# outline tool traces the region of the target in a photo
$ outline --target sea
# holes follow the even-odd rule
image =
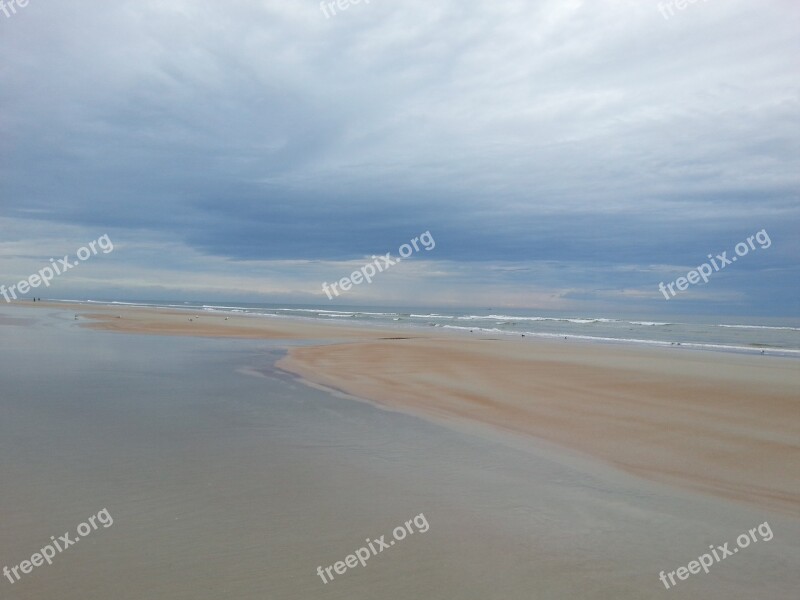
[[[542,338],[563,338],[588,341],[663,346],[680,346],[690,348],[800,357],[800,319],[769,317],[686,317],[658,320],[616,315],[581,315],[531,310],[486,308],[482,310],[434,307],[387,307],[339,306],[335,308],[306,305],[228,302],[177,301],[157,302],[78,300],[54,300],[52,301],[100,305],[181,309],[233,315],[238,314],[267,319],[301,319],[310,321],[346,323],[352,325],[391,327],[408,330],[429,330],[433,328],[499,336]]]

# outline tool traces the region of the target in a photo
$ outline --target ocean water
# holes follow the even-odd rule
[[[196,302],[168,302],[162,303],[127,301],[105,302],[86,300],[86,304],[95,304],[173,308],[229,314],[245,314],[269,319],[296,318],[326,322],[342,322],[351,325],[389,326],[415,330],[437,328],[448,330],[519,337],[564,338],[590,341],[656,345],[679,345],[691,348],[772,354],[800,357],[800,318],[786,318],[686,317],[660,320],[619,316],[562,314],[548,312],[489,308],[485,310],[465,309],[378,307],[338,306],[334,308],[305,305]]]

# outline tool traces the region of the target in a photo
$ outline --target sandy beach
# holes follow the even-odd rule
[[[800,516],[800,423],[795,417],[800,411],[800,370],[793,359],[766,360],[747,356],[722,356],[706,352],[630,348],[501,340],[460,340],[430,338],[353,343],[309,348],[294,348],[279,365],[310,380],[386,406],[444,420],[453,419],[484,424],[551,442],[583,453],[640,476],[746,502]]]
[[[797,368],[791,360],[694,351],[426,334],[271,319],[176,311],[37,303],[0,308],[0,376],[5,387],[0,403],[0,564],[17,565],[49,539],[105,507],[115,523],[16,583],[2,583],[6,598],[122,599],[323,598],[338,600],[429,598],[433,600],[552,599],[640,600],[654,598],[783,599],[798,587],[796,410]],[[775,536],[666,591],[658,572],[675,570],[705,551],[767,521]],[[422,512],[431,526],[327,584],[315,572]]]
[[[797,102],[798,11],[796,3],[559,1],[441,2],[81,2],[0,1],[2,180],[0,213],[0,600],[795,600],[800,589],[800,186]]]
[[[491,427],[550,442],[604,461],[631,474],[800,516],[800,381],[797,360],[685,350],[534,340],[493,339],[486,336],[436,335],[305,323],[203,314],[198,320],[179,311],[126,310],[121,320],[107,311],[87,314],[94,328],[138,333],[276,339],[336,338],[340,343],[294,348],[277,365],[307,380],[395,410],[406,411],[442,422],[454,421]]]

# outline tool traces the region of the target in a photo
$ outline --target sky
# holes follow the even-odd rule
[[[586,314],[705,314],[800,317],[800,4],[793,0],[699,0],[680,9],[672,2],[607,0],[370,0],[340,8],[308,0],[31,1],[0,15],[0,282],[8,287],[106,234],[115,250],[92,257],[27,297],[117,300],[187,300],[400,306],[490,306]],[[321,284],[334,282],[425,232],[435,238],[435,248],[418,252],[346,294],[328,300]],[[667,300],[658,287],[684,275],[764,229],[771,241]]]

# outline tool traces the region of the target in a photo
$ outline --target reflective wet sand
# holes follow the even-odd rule
[[[310,388],[273,368],[287,344],[310,344],[306,341],[220,339],[111,333],[81,329],[66,310],[0,308],[0,316],[32,320],[22,324],[0,319],[0,565],[18,565],[49,541],[106,507],[114,518],[114,526],[100,530],[14,584],[0,579],[2,598],[128,599],[309,598],[553,599],[558,598],[789,598],[798,589],[799,521],[784,514],[641,479],[569,451],[493,430],[439,424]],[[684,566],[713,544],[721,544],[768,520],[776,537],[752,546],[667,591],[658,579],[659,571]],[[325,586],[315,572],[318,566],[329,565],[423,511],[431,530],[410,537]]]

